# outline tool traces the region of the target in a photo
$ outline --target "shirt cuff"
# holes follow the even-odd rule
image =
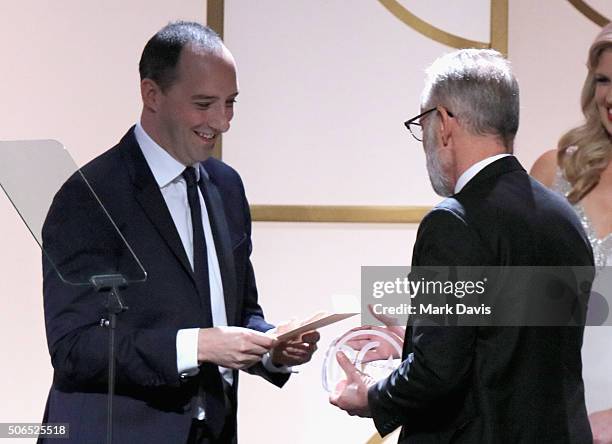
[[[292,369],[294,368],[286,365],[276,366],[272,361],[271,354],[268,352],[262,356],[261,362],[265,369],[272,373],[296,373],[298,372]]]
[[[176,340],[177,360],[177,367],[178,373],[182,379],[183,378],[196,375],[199,371],[197,357],[199,328],[191,328],[187,329],[182,329],[177,332]]]
[[[277,366],[273,363],[271,357],[270,352],[268,352],[262,356],[261,362],[264,368],[268,371],[272,373],[299,373],[295,370],[293,370],[293,367],[283,365]],[[273,335],[276,331],[276,326],[264,332],[267,334],[272,333]]]

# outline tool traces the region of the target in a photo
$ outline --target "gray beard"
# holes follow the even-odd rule
[[[426,161],[426,165],[429,177],[432,187],[436,194],[443,197],[448,197],[454,194],[454,187],[449,178],[444,173],[438,154],[438,146],[426,146],[430,144],[426,144],[425,149]],[[433,139],[429,138],[427,139],[431,140]]]
[[[452,195],[454,190],[453,189],[448,178],[444,176],[440,166],[439,159],[434,155],[426,155],[427,161],[427,168],[430,181],[433,189],[439,196],[444,197],[448,197]]]

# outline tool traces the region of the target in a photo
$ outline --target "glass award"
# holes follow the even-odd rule
[[[337,352],[343,352],[360,372],[377,381],[381,380],[389,376],[401,363],[402,345],[402,339],[392,333],[382,330],[368,329],[351,331],[335,339],[330,345],[325,356],[322,369],[322,386],[328,392],[333,392],[339,383],[346,379],[346,375],[338,363],[336,356]]]

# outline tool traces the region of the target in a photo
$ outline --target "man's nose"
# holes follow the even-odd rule
[[[230,127],[230,122],[233,116],[233,109],[229,108],[223,104],[216,107],[209,121],[209,126],[213,129],[221,133],[228,131]]]

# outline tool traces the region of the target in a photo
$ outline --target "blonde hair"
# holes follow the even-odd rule
[[[606,50],[612,50],[612,23],[608,23],[602,30],[595,39],[589,50],[587,66],[588,72],[581,94],[581,105],[585,120],[584,124],[569,131],[561,137],[558,143],[557,161],[567,180],[572,186],[567,198],[573,204],[578,202],[598,184],[602,172],[612,160],[612,139],[602,124],[595,100],[595,77],[594,73],[602,53]]]

